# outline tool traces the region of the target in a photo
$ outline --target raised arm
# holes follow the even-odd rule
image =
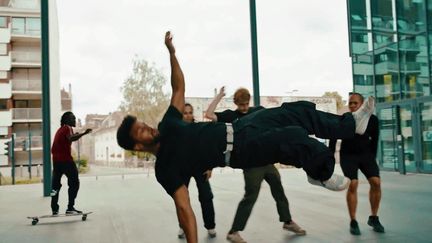
[[[190,203],[188,189],[184,185],[177,189],[173,195],[173,198],[175,203],[178,219],[182,228],[186,234],[187,243],[198,243],[197,228],[196,219]]]
[[[177,59],[175,53],[175,49],[172,42],[172,34],[168,31],[165,35],[165,45],[166,45],[170,55],[171,73],[171,79],[172,95],[170,104],[176,108],[182,113],[183,113],[185,102],[185,87],[184,76]]]
[[[225,88],[226,87],[222,86],[219,92],[210,104],[206,111],[205,116],[206,118],[216,122],[217,121],[217,117],[214,111],[221,100],[225,95]]]
[[[68,140],[72,142],[79,140],[81,137],[91,132],[93,130],[91,129],[86,129],[85,132],[81,133],[76,133],[69,136],[68,135]]]

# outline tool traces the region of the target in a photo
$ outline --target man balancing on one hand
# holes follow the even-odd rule
[[[165,36],[165,44],[170,54],[172,95],[170,105],[157,129],[153,128],[131,116],[125,117],[117,132],[117,142],[123,149],[150,152],[157,157],[155,168],[157,180],[174,200],[178,217],[189,243],[197,242],[197,228],[195,216],[191,207],[187,188],[184,184],[184,179],[198,172],[203,172],[214,167],[229,166],[242,169],[262,166],[278,162],[295,166],[303,169],[307,173],[309,182],[336,191],[345,190],[349,183],[349,179],[333,173],[335,160],[328,147],[308,135],[313,134],[317,137],[326,139],[347,138],[353,137],[355,133],[362,134],[365,130],[370,116],[374,109],[374,100],[370,97],[357,112],[344,114],[340,116],[315,110],[314,103],[303,101],[291,103],[285,103],[280,107],[260,110],[235,121],[231,124],[215,122],[209,123],[187,123],[182,120],[182,113],[185,103],[185,86],[184,77],[176,56],[171,34],[167,32]]]

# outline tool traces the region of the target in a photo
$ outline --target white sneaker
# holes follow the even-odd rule
[[[284,223],[283,225],[283,229],[289,231],[293,232],[297,235],[306,235],[306,231],[303,229],[293,221],[292,222],[292,219],[290,223]]]
[[[182,228],[180,228],[178,232],[178,234],[177,234],[179,239],[184,239],[185,238],[185,234]]]
[[[371,96],[367,98],[367,99],[358,110],[352,113],[353,117],[354,117],[356,129],[355,128],[355,133],[360,134],[360,135],[364,134],[367,128],[368,122],[370,117],[373,113],[375,108],[375,101],[374,97]]]
[[[230,234],[231,233],[228,233],[226,239],[232,243],[247,243],[240,235],[238,231],[236,232],[234,232]]]
[[[211,238],[215,238],[216,236],[216,230],[214,229],[208,229],[208,236]]]
[[[316,180],[308,176],[308,182],[314,185],[321,186],[333,191],[341,191],[347,189],[350,183],[350,179],[342,175],[334,174],[333,174],[329,180],[323,181]]]

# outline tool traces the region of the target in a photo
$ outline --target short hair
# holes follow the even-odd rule
[[[359,97],[362,103],[363,101],[364,103],[364,96],[362,94],[355,92],[351,92],[350,91],[349,96],[355,95],[359,96]]]
[[[189,106],[190,107],[191,107],[193,111],[193,106],[189,103],[185,103],[185,107]]]
[[[130,132],[134,123],[138,120],[136,117],[131,115],[127,115],[123,120],[117,131],[117,142],[119,146],[126,150],[133,150],[135,145],[135,140],[131,137]]]
[[[66,123],[67,125],[68,118],[71,117],[69,116],[74,114],[70,111],[68,111],[62,114],[64,115],[61,116],[61,120],[60,123],[61,121],[61,126],[65,125]]]
[[[249,102],[251,97],[249,91],[245,88],[240,88],[236,90],[234,94],[234,103],[236,104],[242,102]]]

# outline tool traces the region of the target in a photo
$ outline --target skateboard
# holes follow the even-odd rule
[[[64,214],[52,215],[34,216],[29,216],[26,218],[31,219],[32,219],[32,225],[36,225],[39,221],[39,219],[46,218],[54,218],[61,217],[78,216],[82,216],[82,221],[86,221],[87,217],[87,215],[93,213],[91,212],[82,212],[84,213],[76,214]]]

